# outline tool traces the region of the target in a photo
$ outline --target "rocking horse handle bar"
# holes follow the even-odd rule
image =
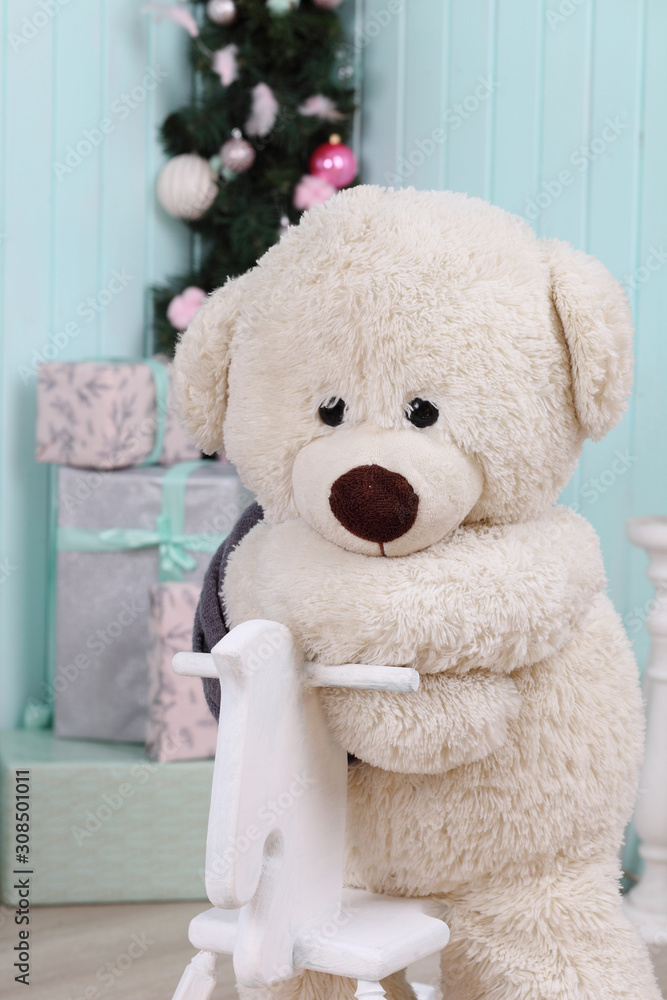
[[[408,693],[417,691],[419,686],[419,674],[415,669],[411,668],[365,664],[326,665],[307,661],[304,665],[301,676],[302,682],[306,687],[333,687]]]
[[[377,690],[400,693],[408,693],[417,691],[419,686],[419,673],[412,668],[366,664],[356,664],[328,665],[305,661],[301,675],[302,683],[307,687],[329,687]],[[180,652],[173,657],[173,669],[180,676],[217,678],[218,676],[212,654],[203,653]]]

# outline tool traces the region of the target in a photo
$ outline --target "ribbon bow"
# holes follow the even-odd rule
[[[157,530],[159,553],[159,569],[161,581],[178,579],[182,579],[183,572],[191,572],[197,567],[196,559],[187,552],[188,536],[172,534],[170,519],[165,515],[160,515],[157,521]]]

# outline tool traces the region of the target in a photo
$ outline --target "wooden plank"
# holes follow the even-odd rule
[[[417,4],[406,4],[405,54],[405,92],[402,146],[399,156],[414,170],[404,182],[424,191],[441,187],[442,161],[447,134],[443,108],[440,102],[447,59],[442,57],[441,47],[448,20],[448,4],[440,3],[431,5]]]
[[[101,226],[102,178],[100,167],[101,152],[108,137],[103,130],[104,92],[103,87],[104,48],[102,6],[100,2],[87,4],[80,9],[71,5],[64,7],[55,24],[56,68],[53,102],[53,141],[51,150],[42,149],[39,155],[50,158],[53,175],[50,233],[53,274],[53,322],[55,330],[76,329],[74,335],[64,337],[65,344],[58,352],[58,360],[98,355],[100,347],[98,297],[100,288],[99,253],[104,236]]]
[[[587,238],[585,222],[587,212],[588,182],[586,163],[581,161],[581,150],[590,137],[590,111],[591,55],[593,40],[593,3],[588,3],[561,23],[554,24],[549,18],[559,6],[551,0],[544,10],[543,33],[543,76],[541,109],[537,108],[539,145],[533,193],[529,196],[530,211],[525,214],[539,234],[564,239],[581,248],[585,248]]]
[[[493,142],[494,158],[493,170],[488,187],[488,199],[514,213],[524,216],[528,199],[533,195],[538,168],[537,155],[542,64],[541,59],[544,20],[539,4],[517,4],[509,0],[499,0],[497,19],[497,42],[494,78],[499,85],[495,95],[495,116]]]
[[[0,442],[2,446],[0,457],[0,502],[4,497],[10,481],[4,459],[7,423],[10,413],[5,401],[7,396],[8,382],[6,375],[5,341],[8,319],[6,304],[7,228],[7,156],[0,156]],[[0,511],[0,571],[3,581],[0,587],[0,629],[4,635],[9,607],[7,599],[2,596],[8,586],[11,575],[15,572],[6,561],[10,557],[5,553],[6,523]],[[8,60],[4,57],[0,62],[0,150],[6,150],[7,146]],[[9,4],[4,4],[0,9],[0,45],[8,46],[9,18]],[[15,707],[0,708],[0,724],[8,725]],[[7,693],[12,683],[6,667],[4,672],[0,673],[0,681]]]
[[[590,137],[586,148],[588,186],[586,228],[587,250],[599,259],[621,280],[632,271],[637,248],[636,231],[637,221],[641,121],[644,35],[644,4],[629,5],[621,0],[596,5],[592,55],[590,121]],[[627,516],[631,475],[636,459],[631,446],[632,415],[628,414],[620,425],[600,443],[586,445],[580,464],[579,502],[583,514],[590,519],[601,537],[612,598],[620,611],[624,606],[629,550],[624,534],[624,523]]]
[[[485,197],[488,193],[491,124],[495,89],[493,55],[494,50],[495,0],[452,0],[449,57],[449,105],[445,115],[448,128],[447,156],[448,184],[453,190],[466,192],[470,195]]]
[[[155,211],[148,176],[147,123],[150,119],[149,100],[169,76],[170,68],[151,61],[147,43],[151,25],[132,0],[115,0],[105,7],[105,33],[116,42],[108,47],[103,85],[105,94],[104,113],[113,124],[113,130],[100,151],[100,165],[105,191],[102,207],[102,228],[104,235],[99,251],[98,285],[108,304],[103,306],[99,319],[101,351],[106,355],[127,356],[140,354],[143,346],[147,275],[144,237],[149,217]],[[163,26],[185,46],[187,36],[174,25],[168,23]]]
[[[665,126],[667,119],[667,64],[664,58],[664,48],[667,35],[667,7],[658,0],[647,0],[646,14],[643,118],[635,180],[637,219],[636,251],[631,277],[631,291],[637,327],[635,380],[631,448],[636,460],[629,481],[628,516],[640,516],[664,513],[667,507],[667,441],[663,429],[667,422],[667,394],[664,386],[667,369],[667,335],[665,313],[667,294],[667,195],[664,179],[664,166],[667,149]],[[624,608],[627,625],[642,667],[648,651],[648,638],[643,622],[653,591],[645,577],[646,557],[638,550],[630,547]]]
[[[399,92],[397,70],[403,48],[404,12],[386,17],[387,5],[385,0],[366,0],[363,12],[361,30],[355,44],[361,47],[363,54],[363,74],[364,102],[360,168],[365,182],[398,187],[403,185],[405,170],[401,170],[400,153],[402,142],[399,135],[402,118],[402,96]],[[402,12],[405,5],[399,4]]]
[[[46,547],[46,496],[47,468],[33,463],[35,415],[35,380],[32,375],[33,349],[39,353],[48,342],[51,325],[52,252],[50,230],[53,177],[50,162],[52,119],[54,17],[41,26],[26,16],[27,6],[19,0],[11,0],[3,5],[5,35],[3,129],[4,235],[3,279],[2,410],[0,433],[0,462],[3,493],[0,505],[0,556],[8,570],[0,589],[0,603],[2,610],[3,656],[0,665],[0,725],[10,726],[19,720],[27,695],[38,691],[44,654],[44,611],[45,605],[44,554]],[[37,148],[26,149],[26,134],[32,135]]]
[[[188,102],[191,96],[192,80],[187,55],[187,43],[184,33],[168,23],[156,24],[146,17],[143,22],[143,47],[147,65],[164,68],[168,75],[148,94],[144,121],[145,175],[144,181],[145,199],[145,216],[143,226],[145,257],[144,266],[145,286],[144,311],[144,344],[147,353],[151,353],[151,323],[152,319],[150,287],[170,275],[186,271],[190,263],[192,243],[189,231],[183,222],[168,215],[159,204],[155,195],[155,184],[160,169],[166,160],[158,139],[158,131],[163,121],[170,112]]]

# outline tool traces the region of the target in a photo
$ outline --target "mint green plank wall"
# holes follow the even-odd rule
[[[137,0],[53,0],[39,5],[31,0],[5,0],[0,6],[0,323],[0,636],[0,727],[16,725],[28,694],[37,695],[42,678],[45,646],[44,611],[48,468],[33,461],[35,380],[30,374],[35,352],[56,351],[59,359],[104,355],[138,355],[144,350],[148,285],[182,266],[190,250],[183,225],[165,216],[154,200],[154,178],[161,159],[155,129],[167,113],[186,99],[190,88],[183,33],[169,25],[155,26],[140,15]],[[110,119],[113,129],[59,180],[53,166],[90,131],[94,136],[104,118]],[[117,101],[142,83],[146,73],[156,66],[166,76],[124,113]],[[124,275],[125,286],[98,313],[85,313],[85,299],[103,294],[116,271]],[[68,324],[75,324],[76,335],[63,336]]]
[[[372,183],[459,190],[483,197],[528,218],[540,235],[562,238],[599,257],[624,284],[634,276],[637,288],[629,293],[637,326],[635,390],[629,411],[620,426],[603,443],[586,445],[578,470],[562,499],[580,509],[600,534],[614,602],[626,621],[641,663],[648,645],[642,619],[652,592],[644,576],[645,558],[625,541],[624,524],[628,516],[667,512],[667,237],[667,85],[667,4],[662,0],[405,0],[391,6],[387,0],[361,0],[362,68],[361,156],[364,179]],[[573,180],[559,190],[559,172],[567,170]],[[442,127],[446,139],[433,143],[433,132]],[[653,248],[659,252],[651,261],[656,270],[645,270]],[[597,147],[607,127],[605,149]],[[595,143],[589,157],[580,152]]]

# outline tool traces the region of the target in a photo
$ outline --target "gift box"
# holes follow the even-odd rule
[[[251,498],[230,464],[211,462],[192,462],[171,467],[149,466],[102,473],[60,466],[56,471],[54,526],[53,643],[44,701],[55,700],[55,731],[58,736],[145,743],[148,715],[149,591],[152,586],[172,580],[200,585],[212,555]],[[184,637],[184,649],[192,648]]]
[[[103,743],[58,739],[49,731],[0,731],[0,882],[3,904],[14,909],[20,902],[18,880],[28,880],[30,905],[205,899],[204,871],[206,832],[214,762],[197,760],[164,765],[146,760],[143,747],[133,744]],[[18,790],[29,803],[28,863],[17,862],[17,855],[25,856],[26,837],[17,830],[16,799]]]
[[[173,657],[180,651],[190,648],[195,613],[201,588],[191,583],[167,582],[150,589],[150,650],[149,654],[147,752],[150,759],[162,761],[210,758],[215,756],[217,733],[217,726],[206,704],[201,679],[175,675],[172,666]]]
[[[189,441],[171,405],[171,387],[168,363],[156,358],[132,361],[108,360],[46,363],[39,366],[37,396],[36,455],[37,461],[104,470],[158,463],[166,465],[200,458],[200,453]]]

